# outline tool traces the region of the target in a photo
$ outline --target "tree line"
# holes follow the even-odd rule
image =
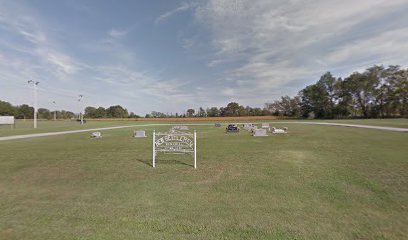
[[[9,103],[10,102],[2,101],[0,99],[0,116],[15,116],[16,119],[33,119],[34,112],[34,108],[26,104],[15,106]],[[51,111],[45,108],[40,108],[36,111],[38,111],[38,118],[43,119],[53,119],[55,114],[58,119],[68,119],[75,118],[76,114],[72,112],[63,110],[55,111]]]
[[[299,91],[298,95],[293,97],[285,96],[278,100],[271,103],[266,103],[265,107],[271,114],[281,116],[311,118],[376,118],[399,117],[408,117],[408,69],[403,69],[398,66],[390,66],[386,68],[382,66],[374,66],[367,69],[363,72],[355,72],[343,79],[334,77],[329,71],[325,74],[314,84],[310,85]]]
[[[128,113],[127,109],[126,109],[119,105],[115,105],[107,108],[99,107],[97,108],[89,106],[85,108],[85,118],[137,118],[140,117],[132,112]],[[26,104],[15,106],[5,101],[0,101],[0,116],[15,116],[16,119],[33,119],[34,112],[34,108]],[[37,115],[39,119],[47,119],[49,120],[54,118],[54,114],[57,119],[74,119],[78,117],[78,115],[70,111],[60,110],[54,111],[44,108],[39,108],[38,111],[38,115]]]
[[[145,118],[184,118],[189,117],[187,118],[196,117],[219,117],[242,116],[266,116],[271,114],[267,110],[260,108],[254,108],[247,106],[245,107],[235,102],[229,102],[226,107],[213,107],[204,109],[202,106],[197,111],[192,108],[187,109],[184,113],[181,114],[177,113],[173,114],[173,113],[167,114],[155,111],[153,111],[149,114],[146,114]]]
[[[119,105],[114,105],[116,106],[111,106],[107,108],[101,107],[96,108],[96,107],[89,106],[85,108],[85,117],[88,118],[139,118],[141,117],[137,115],[132,112],[129,113],[127,109]]]

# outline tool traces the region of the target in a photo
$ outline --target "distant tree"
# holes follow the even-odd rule
[[[134,112],[130,112],[129,117],[130,118],[140,118],[140,116],[135,114]]]
[[[0,101],[0,116],[14,116],[16,113],[16,108],[9,103],[4,101]]]
[[[76,117],[76,115],[72,112],[63,110],[61,111],[57,111],[57,118],[60,119],[72,119]]]
[[[230,102],[225,109],[225,116],[239,116],[240,105],[238,103],[234,102]]]
[[[52,119],[53,115],[51,114],[50,110],[49,110],[45,108],[39,108],[38,111],[38,118],[41,119]]]
[[[128,113],[127,109],[126,109],[119,105],[114,105],[116,106],[110,106],[106,111],[108,119],[109,118],[126,118],[128,117]]]
[[[207,115],[207,113],[201,106],[198,111],[198,115],[197,113],[198,117],[206,117]]]
[[[207,116],[210,117],[219,117],[220,115],[220,110],[216,107],[210,107],[212,108],[207,108]]]
[[[33,118],[34,108],[29,106],[30,105],[24,104],[22,105],[17,107],[17,111],[16,118],[23,119],[31,119]]]
[[[88,118],[97,118],[97,109],[94,107],[89,106],[85,108],[85,117]]]
[[[186,112],[187,117],[193,117],[195,113],[195,110],[193,109],[188,109]]]
[[[95,115],[96,118],[106,118],[107,116],[106,109],[102,107],[98,107],[96,110]]]

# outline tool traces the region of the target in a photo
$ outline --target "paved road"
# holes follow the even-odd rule
[[[408,128],[387,127],[383,126],[373,126],[369,125],[351,124],[334,123],[326,122],[305,122],[293,121],[295,122],[289,121],[285,121],[287,122],[271,122],[274,123],[293,124],[303,124],[320,125],[339,126],[345,127],[362,128],[372,129],[381,130],[393,131],[400,132],[408,132]]]
[[[31,134],[19,135],[0,137],[0,141],[4,141],[11,140],[31,138],[40,137],[60,135],[97,131],[116,129],[129,128],[137,127],[156,126],[172,126],[178,124],[144,124],[140,125],[131,125],[110,127],[98,128],[91,129],[75,130],[55,132],[41,133]],[[320,125],[337,126],[346,127],[361,128],[381,130],[401,132],[408,132],[408,128],[385,127],[381,126],[360,125],[356,124],[329,123],[327,122],[312,122],[290,121],[283,122],[269,122],[272,124],[301,124]],[[215,124],[184,124],[182,125],[197,126],[211,126]]]

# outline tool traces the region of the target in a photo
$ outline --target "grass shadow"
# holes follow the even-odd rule
[[[189,164],[180,160],[172,159],[157,159],[156,157],[156,165],[159,164],[177,165],[183,165],[191,167],[195,167],[194,166],[193,164]],[[138,161],[151,167],[153,167],[151,159],[135,159]]]

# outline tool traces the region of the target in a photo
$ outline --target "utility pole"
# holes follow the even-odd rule
[[[34,98],[34,128],[37,128],[37,110],[38,112],[37,105],[37,87],[40,82],[36,82],[32,80],[30,80],[29,79],[28,84],[33,84]]]
[[[82,111],[83,107],[82,106],[83,102],[81,103],[83,96],[84,95],[79,95],[78,102],[80,103],[80,107],[81,109],[79,114],[81,125],[85,124],[84,123],[83,115]]]
[[[56,114],[57,112],[56,107],[56,103],[57,102],[53,101],[54,107],[55,108],[54,111],[54,121],[56,121]]]

